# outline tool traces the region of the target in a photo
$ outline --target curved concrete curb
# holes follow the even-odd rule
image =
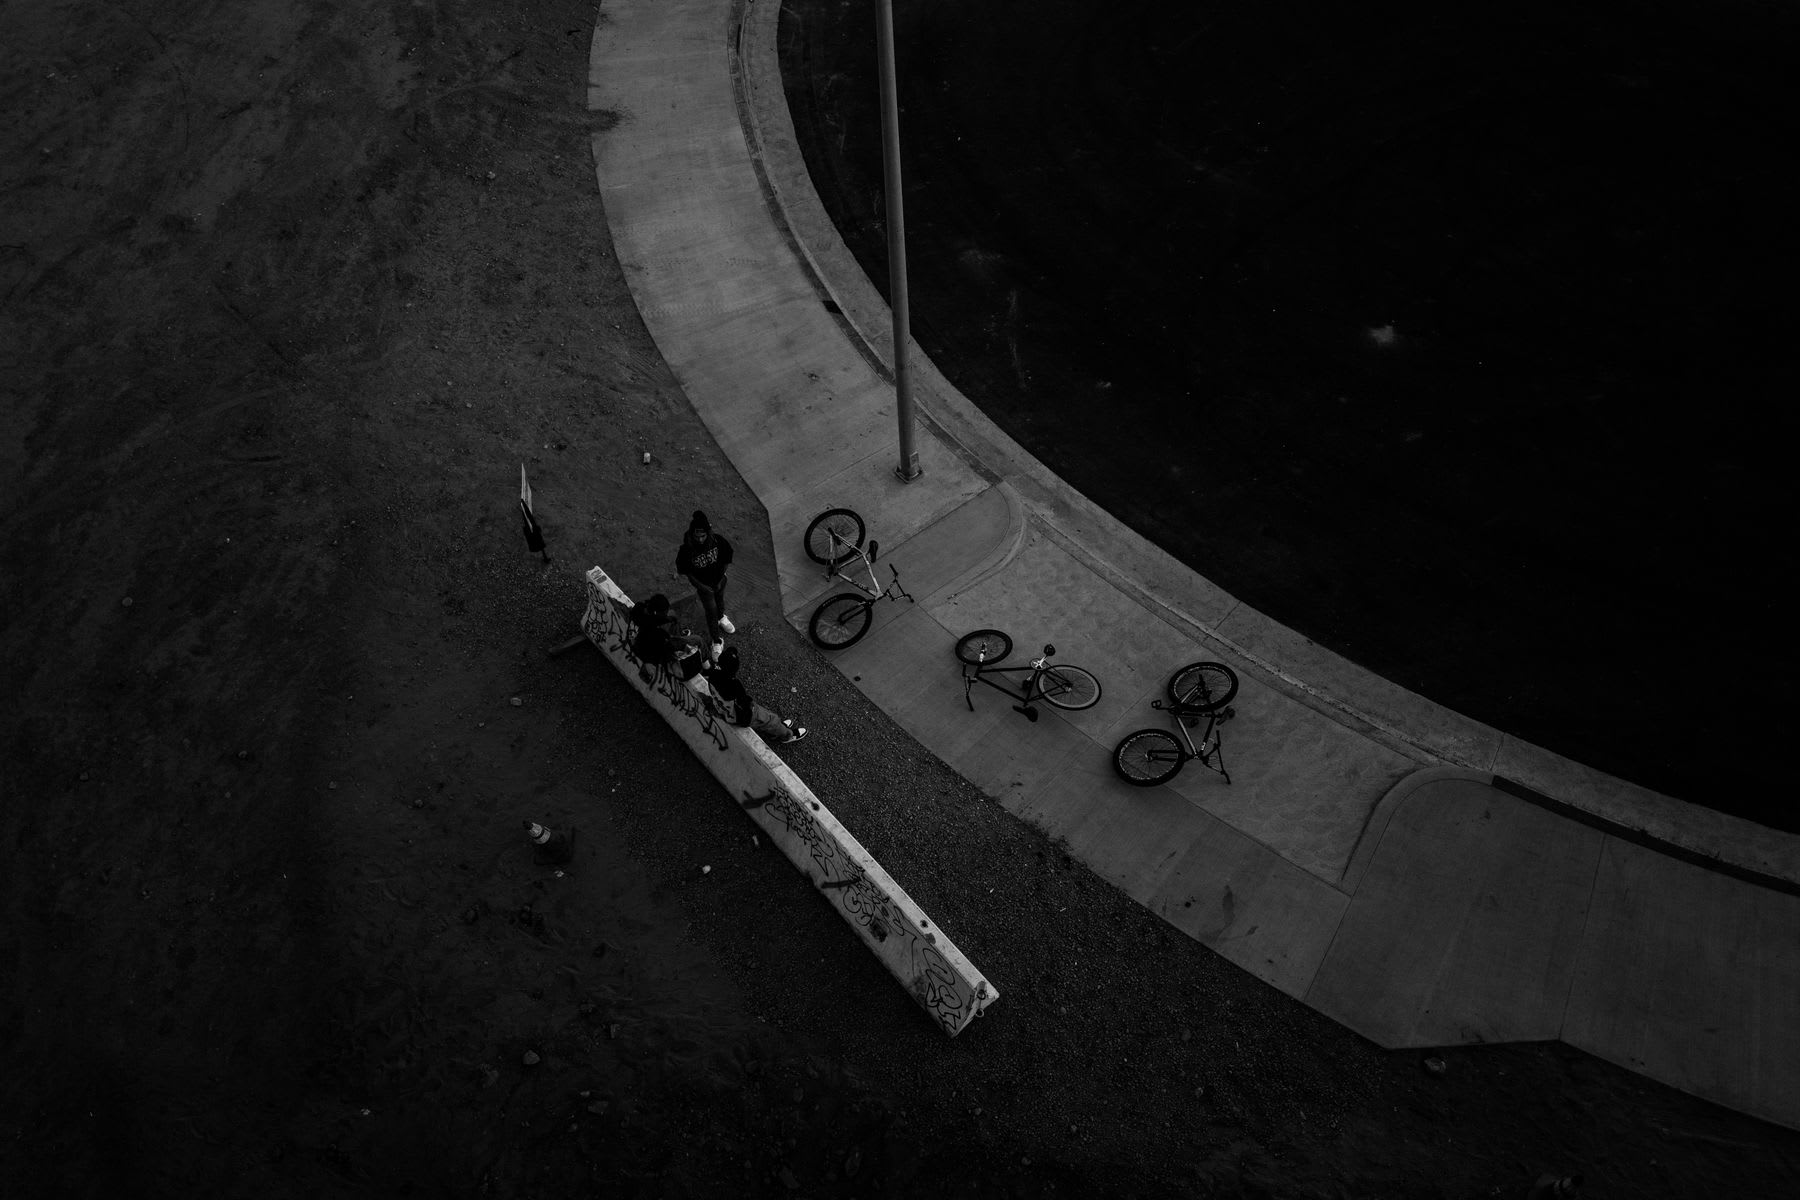
[[[1254,671],[1278,689],[1416,761],[1511,779],[1536,795],[1614,826],[1768,878],[1800,883],[1800,837],[1676,799],[1598,771],[1464,716],[1375,675],[1252,609],[1174,559],[1069,487],[969,402],[915,344],[911,351],[921,415],[976,469],[1013,487],[1034,522],[1090,569],[1185,633],[1216,646],[1238,666]],[[891,380],[892,342],[890,311],[840,238],[811,184],[782,91],[776,42],[780,0],[737,0],[733,73],[752,161],[776,217],[817,289],[869,361]]]
[[[1450,766],[1422,768],[1403,778],[1385,793],[1371,811],[1343,873],[1341,884],[1345,891],[1354,894],[1362,880],[1390,821],[1406,799],[1428,785],[1447,780],[1456,780],[1491,785],[1494,779],[1491,773]]]

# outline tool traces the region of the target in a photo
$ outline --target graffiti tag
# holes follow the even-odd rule
[[[745,791],[741,803],[746,810],[759,810],[778,821],[818,869],[819,889],[855,927],[865,929],[882,950],[883,956],[896,961],[896,973],[907,982],[910,994],[947,1032],[954,1033],[964,1024],[970,1002],[954,969],[936,945],[936,934],[920,931],[890,897],[883,892],[790,791],[778,783],[761,796]]]

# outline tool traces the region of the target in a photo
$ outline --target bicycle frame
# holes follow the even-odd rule
[[[839,537],[835,530],[827,530],[831,548],[830,557],[836,565],[828,565],[825,572],[826,579],[836,578],[868,597],[871,604],[883,598],[915,600],[900,582],[897,568],[888,563],[892,579],[887,586],[881,585],[873,569],[879,549],[879,542],[870,541],[867,551]],[[852,559],[860,562],[870,579],[866,586],[844,571]],[[840,559],[840,548],[844,553]]]
[[[1031,702],[1042,697],[1040,681],[1049,663],[1049,656],[1045,655],[1024,666],[1008,667],[990,667],[983,664],[963,664],[963,675],[965,682],[965,700],[970,712],[974,711],[971,694],[973,683],[979,681],[1019,702],[1012,708],[1035,723],[1039,715]],[[995,682],[986,676],[998,674],[1018,674],[1030,671],[1030,676],[1020,690]]]
[[[1183,705],[1167,704],[1160,699],[1152,701],[1152,708],[1168,712],[1174,717],[1177,733],[1186,746],[1182,761],[1194,760],[1221,775],[1228,785],[1231,781],[1223,762],[1222,735],[1218,727],[1236,716],[1233,708],[1205,711]],[[1198,748],[1188,730],[1189,720],[1206,722]]]

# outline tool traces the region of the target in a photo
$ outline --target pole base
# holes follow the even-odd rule
[[[916,451],[907,458],[902,460],[894,469],[894,473],[899,480],[909,483],[922,476],[923,472]]]

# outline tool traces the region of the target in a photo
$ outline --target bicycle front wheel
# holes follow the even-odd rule
[[[835,568],[854,557],[854,551],[862,546],[865,533],[864,523],[858,514],[846,508],[833,508],[821,513],[808,526],[803,539],[806,552],[814,561]]]
[[[1118,743],[1113,754],[1113,763],[1116,773],[1125,781],[1135,786],[1148,787],[1166,783],[1180,771],[1185,758],[1182,746],[1176,738],[1167,732],[1159,729],[1144,729],[1128,735]]]
[[[1082,710],[1094,706],[1101,697],[1101,685],[1094,675],[1082,668],[1064,664],[1055,664],[1045,668],[1038,677],[1038,692],[1042,699],[1053,706],[1067,710]]]
[[[863,597],[846,593],[828,598],[816,609],[810,621],[809,632],[812,641],[822,648],[832,650],[843,649],[859,641],[867,632],[872,622],[872,603]]]
[[[1183,667],[1172,676],[1168,683],[1168,698],[1175,704],[1208,712],[1222,708],[1236,696],[1239,685],[1238,676],[1225,664],[1214,662],[1197,662]]]
[[[955,651],[958,660],[971,665],[991,665],[1005,659],[1010,653],[1013,645],[1009,636],[1002,631],[984,628],[965,635],[956,642]]]

